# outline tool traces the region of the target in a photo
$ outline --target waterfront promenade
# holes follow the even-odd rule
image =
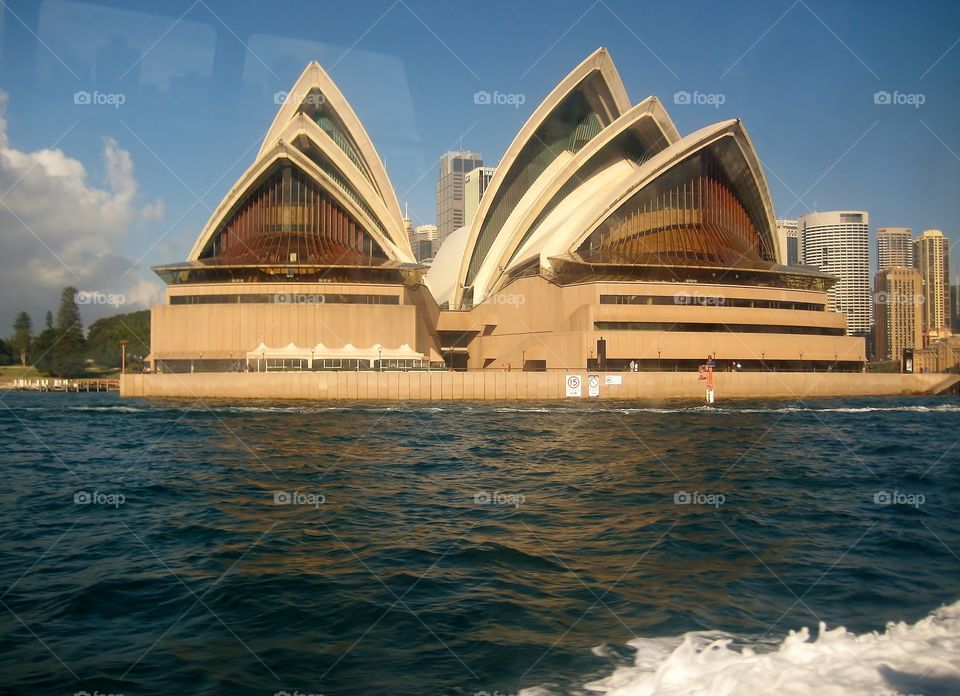
[[[551,372],[349,372],[206,373],[122,375],[120,391],[122,397],[157,397],[399,401],[416,400],[557,400],[569,398],[630,399],[705,399],[705,382],[692,372],[596,373],[572,370]],[[804,373],[767,372],[715,373],[716,398],[790,398],[929,394],[940,393],[956,384],[960,376],[947,374]],[[579,378],[579,398],[569,386],[570,378]],[[598,376],[592,391],[590,376]]]

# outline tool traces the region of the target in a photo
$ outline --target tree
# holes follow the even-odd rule
[[[0,340],[0,365],[8,365],[14,363],[14,352],[9,344],[1,339]]]
[[[10,343],[15,355],[19,358],[22,367],[26,367],[31,344],[33,339],[32,332],[32,321],[29,315],[22,310],[16,317],[13,325],[14,333]]]
[[[127,357],[128,365],[137,363],[150,352],[150,313],[148,309],[136,312],[116,315],[99,319],[92,323],[87,334],[87,354],[99,365],[106,367],[121,367],[121,353],[120,340],[128,340]]]
[[[56,339],[55,329],[51,327],[45,329],[34,338],[30,356],[34,367],[39,371],[49,373],[52,368],[52,347],[54,346]]]
[[[52,312],[48,310],[45,316],[45,329],[54,329],[54,323],[53,316]]]
[[[63,289],[55,327],[56,340],[52,349],[52,365],[51,374],[62,377],[76,377],[84,374],[85,348],[85,343],[80,314],[76,301],[77,289],[72,287],[67,287]]]

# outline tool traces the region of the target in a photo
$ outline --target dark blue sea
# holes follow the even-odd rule
[[[955,397],[729,402],[715,404],[614,402],[379,404],[121,400],[114,394],[0,393],[0,689],[15,694],[470,694],[806,694],[960,694],[960,403]]]

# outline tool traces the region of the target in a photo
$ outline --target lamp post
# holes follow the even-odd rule
[[[263,371],[266,372],[267,368],[265,360],[265,351],[262,352],[262,356]]]
[[[800,370],[802,373],[803,369],[803,351],[801,351],[799,352],[800,360]]]
[[[314,369],[314,362],[315,358],[314,357],[315,353],[315,349],[311,349],[311,358],[309,367],[311,371]]]
[[[383,371],[382,354],[382,346],[380,346],[379,348],[378,346],[379,360],[379,371],[381,372]]]
[[[761,351],[762,370],[766,372],[765,359],[765,351]]]
[[[121,351],[121,374],[125,374],[125,369],[126,347],[128,344],[128,340],[124,339],[120,341]]]
[[[657,350],[658,356],[658,371],[662,370],[661,369],[661,349],[659,346]]]

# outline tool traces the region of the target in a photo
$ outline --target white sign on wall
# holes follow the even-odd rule
[[[599,375],[588,375],[588,397],[599,397],[600,393],[600,379]]]
[[[622,385],[622,375],[605,375],[605,384],[609,386],[612,385]]]
[[[568,375],[565,382],[566,390],[566,397],[582,397],[582,380],[580,376],[574,375]]]

